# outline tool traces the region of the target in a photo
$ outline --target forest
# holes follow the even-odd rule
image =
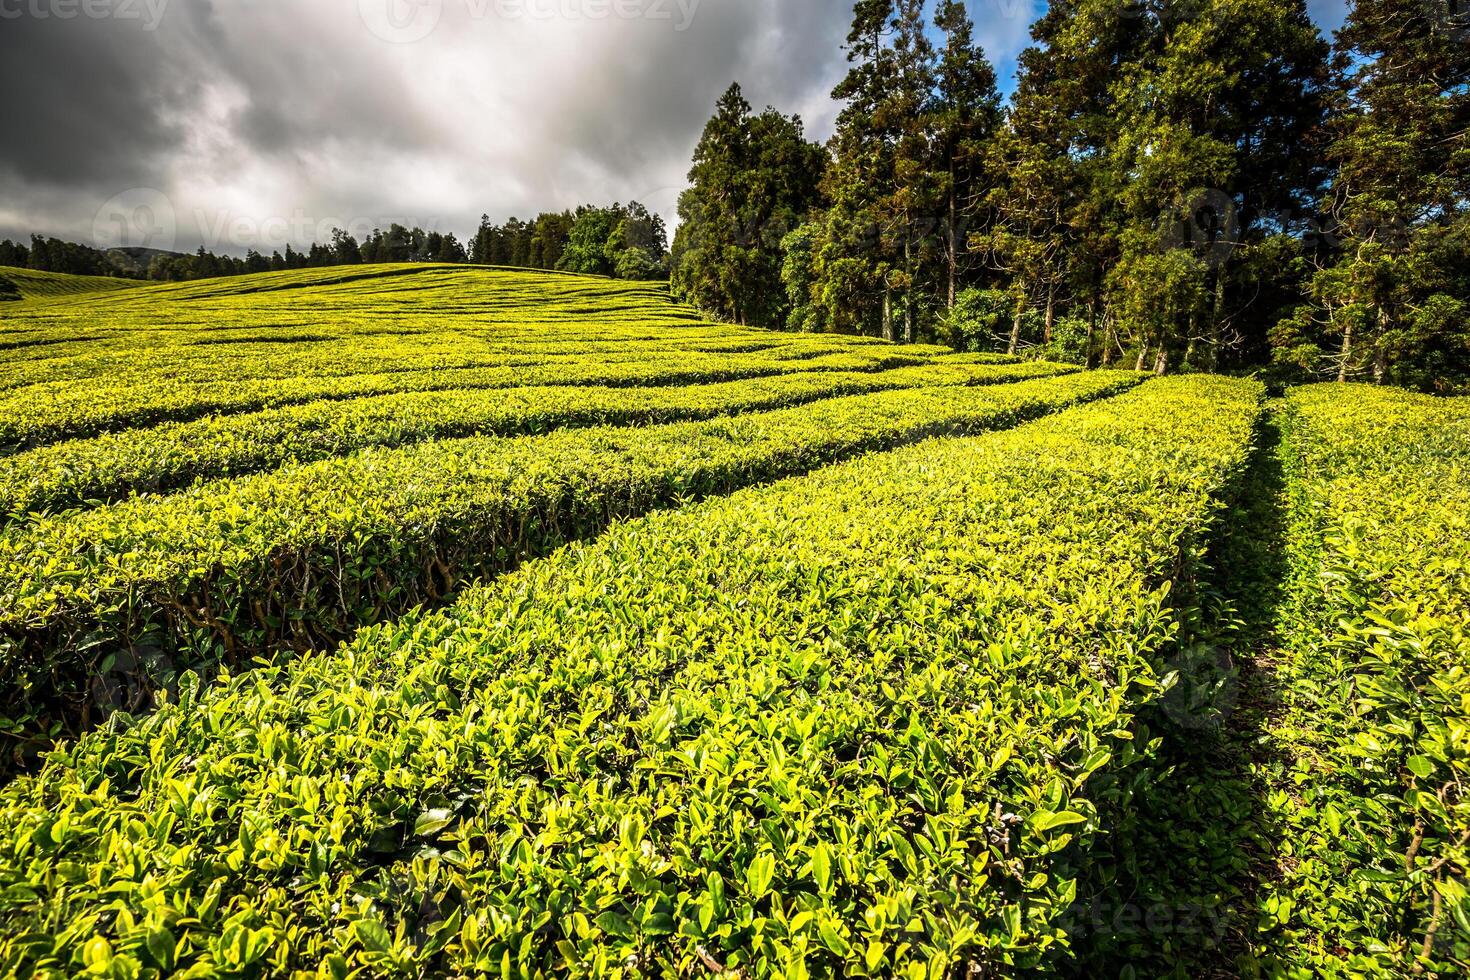
[[[0,242],[0,267],[19,267],[41,272],[86,276],[110,276],[174,282],[229,276],[348,265],[418,262],[475,264],[610,276],[630,280],[667,279],[667,233],[661,218],[636,201],[604,207],[585,205],[571,211],[542,214],[529,222],[513,217],[497,226],[486,215],[466,246],[454,234],[391,223],[387,231],[377,227],[360,241],[346,229],[334,228],[329,243],[312,243],[302,252],[288,243],[268,257],[253,247],[241,258],[200,247],[194,254],[145,249],[102,249],[35,234],[29,246],[6,239]]]
[[[1360,0],[1328,39],[1302,0],[1054,0],[1034,25],[1012,89],[977,40],[981,6],[948,0],[860,0],[828,9],[817,102],[834,82],[830,131],[730,84],[776,52],[759,19],[679,41],[709,57],[734,37],[760,56],[707,75],[662,166],[689,172],[674,220],[591,178],[529,221],[492,208],[469,236],[411,220],[310,225],[319,241],[229,253],[78,244],[45,234],[0,243],[0,979],[552,978],[1409,980],[1470,977],[1470,56],[1470,17],[1440,0]],[[497,31],[365,42],[358,24],[320,12],[322,31],[389,62],[492,61]],[[325,190],[292,162],[292,181],[238,188],[239,200],[278,212]],[[332,63],[302,41],[307,109],[338,122]],[[299,50],[260,51],[266,20],[236,21],[237,55],[266,78]],[[178,30],[168,43],[215,66],[229,34]],[[571,112],[554,154],[575,157],[607,132]],[[243,129],[207,175],[210,194],[253,157]],[[417,117],[443,96],[439,71],[401,75]],[[574,98],[613,107],[618,70],[604,63]],[[484,160],[454,192],[463,226],[479,213]],[[37,111],[37,131],[60,142],[74,126],[71,105]],[[541,54],[552,64],[582,28],[551,23]],[[731,0],[723,10],[791,17],[794,5]],[[290,39],[327,5],[295,0]],[[624,99],[599,122],[641,131]],[[398,161],[435,150],[427,126]],[[369,97],[374,134],[393,108]],[[430,179],[404,192],[438,201]]]
[[[861,0],[845,45],[851,69],[832,94],[843,106],[834,135],[824,148],[806,141],[801,120],[770,109],[756,115],[736,84],[722,98],[696,152],[672,254],[675,293],[725,320],[763,326],[860,333],[900,341],[935,338],[969,349],[1029,352],[1086,363],[1154,370],[1266,371],[1279,380],[1357,379],[1445,391],[1462,389],[1470,369],[1470,334],[1463,322],[1470,291],[1470,149],[1465,136],[1470,113],[1470,24],[1459,7],[1436,0],[1358,0],[1332,42],[1323,38],[1299,0],[1070,0],[1049,4],[1020,60],[1014,95],[1004,102],[963,2],[941,2],[930,23],[922,0]]]

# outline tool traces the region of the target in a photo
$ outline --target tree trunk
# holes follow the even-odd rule
[[[947,308],[952,310],[956,301],[958,254],[957,231],[957,205],[953,173],[951,175],[951,183],[949,195],[949,212],[948,235],[949,257],[947,303]]]
[[[891,294],[891,289],[885,285],[883,301],[883,320],[882,325],[883,339],[890,342],[894,341]]]
[[[1349,363],[1353,353],[1353,331],[1351,319],[1345,325],[1341,360],[1337,379],[1338,383],[1345,383],[1348,377]]]
[[[1055,284],[1048,284],[1044,334],[1044,342],[1050,344],[1052,339],[1055,320]]]
[[[1135,370],[1141,372],[1145,369],[1149,348],[1148,341],[1144,340],[1141,345],[1136,365]]]
[[[1218,370],[1222,343],[1224,307],[1226,291],[1226,277],[1224,265],[1217,271],[1217,275],[1209,338],[1208,370],[1213,371]]]
[[[914,296],[916,280],[912,255],[911,243],[906,232],[904,247],[905,261],[905,269],[908,276],[908,287],[904,296],[904,343],[909,344],[914,343],[915,335],[914,312]]]
[[[908,276],[908,288],[904,290],[904,344],[914,344],[914,290],[920,277],[914,274],[913,242],[910,238],[911,232],[909,228],[904,233],[904,271]]]
[[[1183,363],[1187,365],[1193,364],[1196,348],[1196,338],[1198,334],[1198,309],[1191,312],[1189,320],[1186,346]]]
[[[1023,293],[1017,300],[1007,353],[1012,356],[1016,354],[1019,347],[1023,317],[1026,306],[1026,301]]]
[[[1168,347],[1167,343],[1161,343],[1155,362],[1154,373],[1159,376],[1167,374],[1169,367],[1169,362]]]
[[[1098,312],[1095,297],[1090,309],[1088,324],[1084,345],[1084,368],[1091,369],[1094,365],[1094,342],[1097,328]]]

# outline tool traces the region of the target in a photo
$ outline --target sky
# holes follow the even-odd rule
[[[467,236],[486,212],[496,221],[589,203],[639,200],[674,223],[676,204],[700,132],[724,88],[739,80],[751,104],[801,114],[811,139],[828,138],[838,111],[829,94],[846,70],[843,49],[853,0],[0,0],[0,156],[0,238],[24,238],[35,232],[93,244],[241,253],[327,240],[338,225],[359,235],[392,221]],[[1008,91],[1031,21],[1044,9],[1044,0],[968,0],[978,37]],[[1313,17],[1328,32],[1341,22],[1347,0],[1310,0]]]

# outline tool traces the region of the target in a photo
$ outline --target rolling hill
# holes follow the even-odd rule
[[[0,974],[20,976],[1082,975],[1161,974],[1393,975],[1464,953],[1468,740],[1470,404],[1350,385],[1304,387],[1272,401],[1256,381],[1201,375],[1163,378],[851,337],[761,331],[705,321],[654,285],[473,266],[353,266],[88,292],[92,284],[39,277],[0,316],[0,745]]]

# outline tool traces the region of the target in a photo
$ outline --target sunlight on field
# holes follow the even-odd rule
[[[1208,960],[1232,934],[1239,952],[1319,965],[1402,961],[1416,950],[1362,933],[1346,955],[1320,948],[1323,907],[1366,930],[1400,896],[1420,911],[1444,900],[1463,852],[1463,709],[1466,404],[1350,388],[1308,388],[1269,406],[1261,383],[1203,375],[1161,378],[829,334],[794,334],[715,324],[668,300],[666,286],[454,265],[337,267],[96,292],[63,276],[28,279],[50,293],[0,307],[0,747],[0,973],[37,976],[100,963],[114,974],[449,974],[712,970],[752,976],[1099,969],[1153,955],[1160,936],[1111,924],[1167,903],[1167,958]],[[1235,667],[1271,655],[1299,691],[1354,681],[1331,712],[1297,692],[1266,710],[1262,676]],[[1418,822],[1427,876],[1381,843],[1406,812]],[[1291,851],[1240,853],[1274,826],[1292,828]],[[1390,546],[1408,529],[1426,543],[1411,567]],[[1384,769],[1351,770],[1369,739]],[[1354,807],[1395,799],[1376,824]],[[1224,684],[1195,676],[1199,663],[1227,668]],[[1249,941],[1241,930],[1270,913],[1274,924]],[[1384,502],[1413,492],[1412,519]],[[1265,748],[1302,759],[1289,775]],[[1344,836],[1319,832],[1328,807]]]

